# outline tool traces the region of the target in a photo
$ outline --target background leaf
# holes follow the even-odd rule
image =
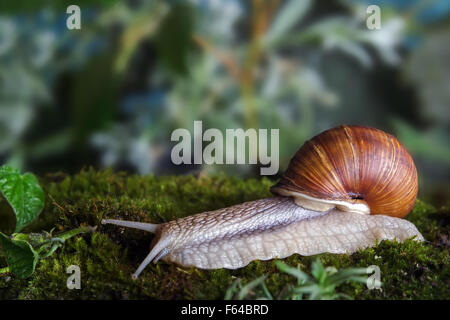
[[[277,14],[271,27],[266,37],[265,42],[269,45],[277,41],[285,35],[295,24],[299,23],[309,10],[311,4],[311,0],[304,0],[300,1],[296,0],[289,0],[280,10]]]
[[[38,256],[37,254],[29,243],[23,240],[12,240],[7,236],[0,232],[0,243],[8,265],[10,271],[20,278],[26,278],[34,272],[36,264],[38,260]]]
[[[21,175],[19,171],[8,166],[0,167],[0,190],[3,195],[11,206],[16,216],[17,221],[15,231],[18,232],[35,219],[43,209],[44,205],[44,193],[39,184],[34,174],[28,173]]]

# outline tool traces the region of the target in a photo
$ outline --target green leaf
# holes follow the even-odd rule
[[[192,38],[195,18],[193,9],[188,3],[180,2],[171,7],[170,11],[160,24],[158,34],[154,40],[159,60],[169,69],[179,75],[185,75],[188,71],[189,64],[187,58],[189,54],[194,48]]]
[[[313,261],[311,269],[311,273],[318,282],[319,283],[323,283],[325,278],[326,278],[327,274],[320,260],[316,259],[318,260]]]
[[[265,282],[266,276],[267,275],[263,275],[263,276],[257,278],[253,280],[247,284],[243,287],[241,289],[237,297],[237,300],[242,300],[256,287],[260,285]]]
[[[283,6],[277,14],[271,27],[266,37],[265,41],[266,45],[270,45],[277,41],[285,35],[286,35],[288,31],[304,17],[308,11],[311,5],[311,0],[290,0]]]
[[[43,209],[44,205],[44,193],[39,184],[35,176],[30,173],[26,173],[22,176],[19,171],[9,166],[2,166],[0,169],[0,191],[11,206],[16,216],[17,221],[15,231],[18,232],[35,219]]]
[[[232,299],[234,295],[237,290],[238,284],[239,284],[241,280],[239,279],[237,279],[237,280],[233,282],[231,286],[227,289],[226,294],[224,300],[230,300]]]
[[[436,162],[446,165],[450,165],[450,151],[446,142],[446,131],[438,128],[427,132],[420,132],[405,122],[395,117],[392,121],[397,137],[407,148],[411,153]]]
[[[359,276],[362,275],[367,275],[367,268],[346,268],[348,269],[343,269],[332,275],[328,278],[329,283],[336,285],[340,285],[342,283],[346,281],[351,281],[363,283],[366,283],[367,279],[367,277]]]
[[[5,255],[8,266],[11,272],[15,274],[18,278],[26,278],[30,276],[34,271],[38,260],[38,256],[37,254],[29,243],[23,240],[12,240],[7,236],[0,232],[0,242],[3,251]]]
[[[280,271],[284,272],[293,276],[297,278],[300,284],[301,283],[305,283],[309,281],[310,281],[310,276],[299,269],[291,267],[287,265],[280,261],[278,261],[277,260],[276,265]]]

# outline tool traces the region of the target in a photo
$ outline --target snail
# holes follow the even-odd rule
[[[108,219],[102,220],[102,224],[111,224],[144,230],[155,234],[150,252],[132,276],[135,280],[148,264],[161,259],[184,266],[193,266],[203,269],[227,268],[234,269],[243,267],[252,261],[287,257],[295,253],[307,256],[326,252],[339,254],[350,253],[375,245],[379,241],[387,239],[401,241],[411,238],[422,242],[424,238],[412,223],[403,219],[413,208],[418,190],[417,172],[413,160],[403,145],[393,136],[375,128],[351,125],[333,128],[323,132],[305,143],[292,158],[286,171],[278,183],[271,188],[274,197],[251,201],[218,210],[201,213],[160,224],[154,224]]]

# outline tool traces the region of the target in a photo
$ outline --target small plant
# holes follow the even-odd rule
[[[273,300],[273,298],[267,287],[265,283],[266,276],[265,275],[256,279],[245,285],[242,285],[242,279],[237,279],[233,283],[228,289],[225,296],[224,300],[233,300],[231,299],[238,300],[250,299],[265,300]]]
[[[32,233],[27,234],[18,232],[37,218],[44,206],[44,193],[34,175],[30,173],[23,174],[22,176],[18,170],[8,166],[2,166],[0,169],[0,191],[9,204],[12,208],[16,217],[16,224],[15,231],[10,237],[0,232],[0,244],[1,248],[0,255],[4,255],[8,266],[0,269],[0,275],[4,274],[11,273],[20,278],[28,278],[34,271],[38,261],[49,256],[62,246],[66,240],[78,234],[85,232],[92,231],[92,227],[82,227],[65,232],[53,237],[52,232]]]
[[[299,269],[299,267],[295,268],[287,265],[281,261],[277,261],[276,264],[279,270],[293,276],[297,279],[297,284],[289,284],[283,288],[277,298],[280,300],[302,300],[306,298],[311,300],[322,299],[320,300],[349,299],[353,298],[343,293],[336,292],[336,288],[345,282],[353,281],[359,283],[367,284],[367,268],[350,268],[339,270],[333,267],[324,267],[319,259],[312,262],[311,276]],[[239,300],[246,299],[263,299],[272,300],[273,296],[269,291],[265,283],[266,276],[262,276],[243,286],[240,279],[237,279],[228,289],[225,296],[225,300],[235,299]],[[381,283],[376,284],[381,286]]]
[[[16,223],[15,232],[18,232],[35,219],[41,212],[44,206],[44,193],[34,175],[30,173],[20,174],[19,170],[13,168],[9,166],[2,166],[0,169],[0,191],[11,206],[16,216]]]

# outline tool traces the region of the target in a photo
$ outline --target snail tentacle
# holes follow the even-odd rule
[[[163,238],[158,241],[154,246],[150,252],[139,266],[138,268],[132,276],[133,280],[136,280],[137,278],[140,274],[145,268],[145,267],[153,261],[155,263],[169,252],[168,245],[168,238]]]
[[[130,221],[121,220],[109,219],[104,219],[100,222],[103,224],[112,224],[125,227],[137,229],[142,230],[153,233],[155,233],[159,225],[159,224],[144,223],[140,222]]]

